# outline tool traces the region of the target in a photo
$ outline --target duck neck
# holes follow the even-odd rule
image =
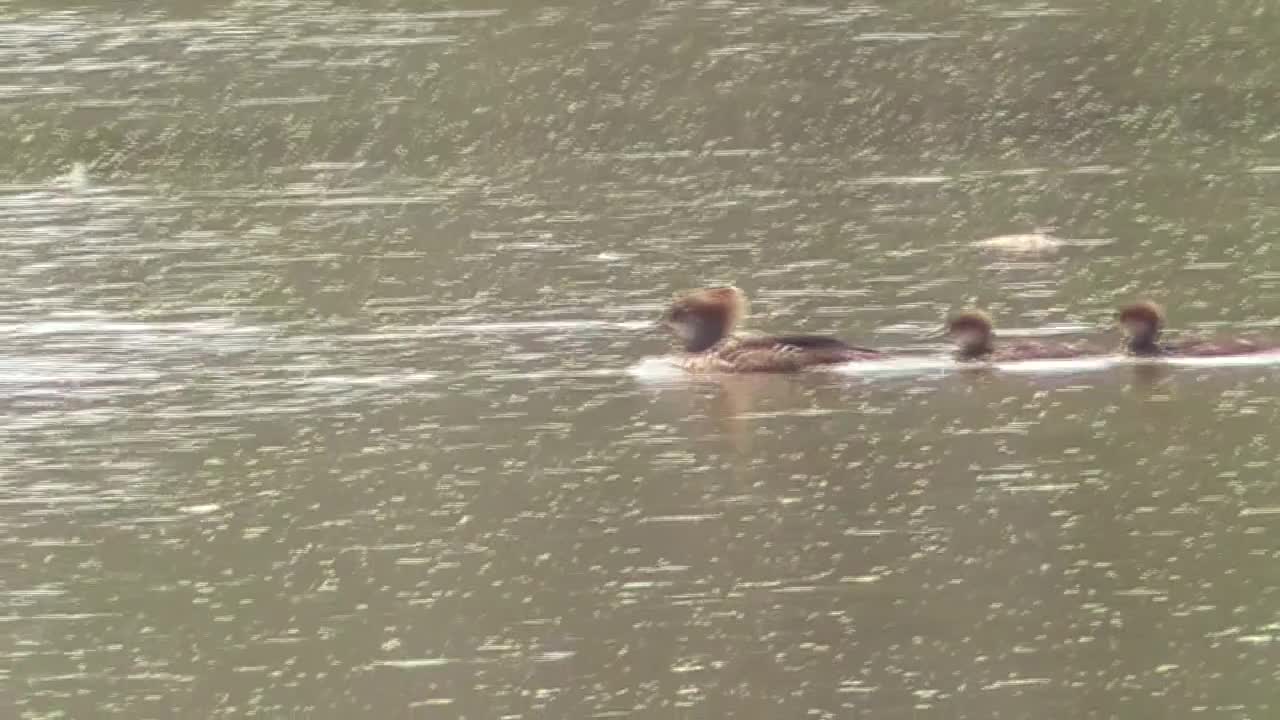
[[[994,350],[993,340],[989,335],[979,340],[964,344],[957,348],[955,355],[957,359],[964,361],[970,361],[983,359],[991,354]]]
[[[1144,356],[1151,356],[1163,354],[1163,350],[1157,341],[1159,335],[1158,331],[1153,331],[1134,334],[1127,339],[1125,345],[1126,351],[1133,355]]]

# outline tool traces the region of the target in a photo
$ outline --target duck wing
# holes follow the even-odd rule
[[[875,355],[882,355],[879,351],[874,349],[851,345],[837,338],[815,335],[783,335],[763,337],[758,339],[775,344],[804,349],[833,350],[837,349]]]
[[[873,349],[853,346],[838,339],[825,336],[807,335],[786,335],[782,336],[759,336],[738,338],[722,351],[722,358],[740,372],[790,372],[813,366],[841,363],[882,357],[882,353]]]

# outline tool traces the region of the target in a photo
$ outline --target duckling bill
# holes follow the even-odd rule
[[[682,345],[681,367],[690,371],[734,373],[763,372],[794,372],[821,366],[883,357],[879,351],[851,345],[836,338],[816,335],[738,336],[733,333],[749,311],[745,293],[734,287],[716,287],[695,290],[678,295],[661,317],[660,324],[671,332]]]

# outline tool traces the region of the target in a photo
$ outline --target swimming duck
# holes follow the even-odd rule
[[[716,287],[695,290],[677,295],[658,322],[676,336],[682,345],[681,367],[689,371],[735,373],[764,372],[795,372],[814,367],[883,357],[879,351],[850,345],[836,338],[814,335],[740,336],[732,334],[749,310],[745,293],[734,287]]]
[[[993,362],[1044,359],[1062,359],[1082,356],[1088,353],[1076,346],[1058,343],[1049,343],[1026,341],[996,345],[992,320],[988,314],[979,310],[968,310],[952,316],[947,323],[946,331],[956,344],[955,358],[965,362],[982,361]]]
[[[1125,334],[1124,351],[1131,355],[1141,357],[1174,356],[1223,356],[1238,355],[1277,350],[1276,344],[1265,344],[1245,338],[1228,338],[1211,340],[1189,339],[1170,343],[1158,341],[1165,322],[1164,310],[1154,302],[1141,301],[1122,306],[1118,311],[1117,318]]]

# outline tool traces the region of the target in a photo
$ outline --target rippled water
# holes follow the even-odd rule
[[[1280,137],[1274,109],[1280,74],[1280,20],[1267,4],[1204,0],[1024,3],[534,2],[14,2],[0,4],[0,270],[0,431],[0,705],[5,717],[522,718],[1262,718],[1276,715],[1280,381],[1276,364],[1215,362],[1163,367],[1107,362],[960,371],[936,357],[939,318],[966,304],[986,305],[1012,333],[1108,333],[1115,303],[1146,294],[1168,303],[1176,329],[1280,334]],[[649,323],[673,289],[734,281],[753,296],[757,329],[801,329],[920,352],[915,361],[796,377],[686,378],[669,372]]]

